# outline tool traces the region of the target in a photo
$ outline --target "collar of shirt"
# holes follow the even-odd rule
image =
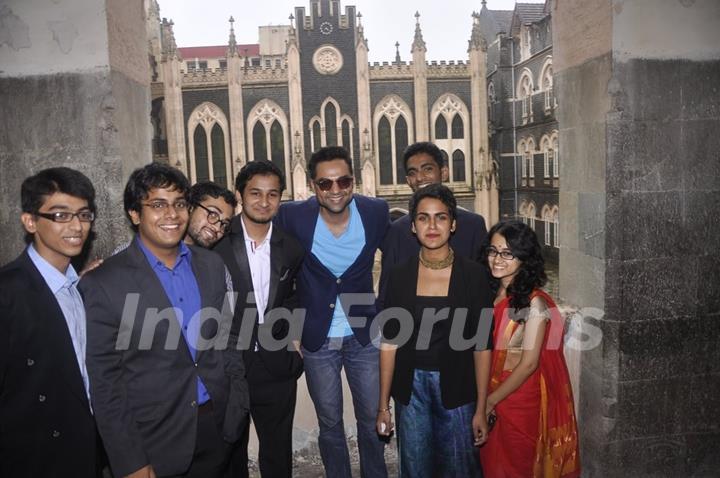
[[[53,294],[57,294],[64,287],[70,287],[78,281],[79,277],[72,265],[69,265],[65,274],[62,273],[39,254],[32,244],[28,248],[28,255],[44,279]]]
[[[266,235],[264,239],[259,243],[253,240],[249,235],[245,225],[244,218],[241,214],[241,223],[246,244],[246,246],[250,251],[254,252],[256,250],[261,248],[268,243],[272,235],[273,227],[272,221],[270,222],[270,226]]]
[[[140,248],[153,268],[158,268],[162,270],[167,269],[174,270],[184,260],[190,262],[192,257],[192,253],[189,247],[182,241],[179,244],[178,254],[172,268],[169,268],[150,251],[144,244],[140,237],[137,235],[137,241]]]

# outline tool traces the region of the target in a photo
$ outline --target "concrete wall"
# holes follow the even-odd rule
[[[95,224],[96,239],[90,252],[91,256],[106,256],[129,232],[122,208],[122,187],[131,170],[150,161],[151,129],[149,119],[149,72],[142,1],[57,0],[52,2],[33,2],[10,0],[0,5],[0,172],[0,200],[5,207],[0,211],[0,222],[5,232],[0,245],[0,264],[9,261],[23,248],[20,220],[19,188],[23,179],[43,168],[62,165],[76,168],[90,177],[96,187],[99,217]]]
[[[720,245],[720,228],[710,207],[720,199],[720,35],[720,4],[714,1],[676,0],[579,0],[572,5],[560,3],[553,9],[555,68],[559,99],[560,148],[565,159],[561,164],[561,248],[560,291],[564,300],[580,307],[596,307],[602,311],[584,330],[602,338],[600,345],[578,355],[580,363],[579,416],[584,476],[711,476],[717,473],[720,457],[714,445],[720,440],[720,407],[716,406],[720,390],[720,348],[716,347],[720,324],[720,262],[714,253]]]

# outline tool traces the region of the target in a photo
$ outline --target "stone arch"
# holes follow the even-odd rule
[[[277,121],[282,129],[283,139],[283,160],[284,168],[282,168],[286,176],[291,173],[290,154],[290,144],[289,125],[286,114],[279,105],[272,100],[266,98],[257,102],[250,110],[247,120],[247,130],[248,157],[251,161],[254,157],[254,150],[253,131],[257,123],[262,125],[265,130],[266,139],[265,143],[267,150],[267,156],[270,160],[273,156],[272,151],[272,143],[270,135],[273,123]],[[293,194],[289,186],[287,194]]]
[[[456,178],[452,167],[449,167],[449,182],[457,182],[465,184],[472,179],[471,166],[470,130],[471,124],[469,110],[465,104],[457,95],[450,93],[445,93],[438,98],[432,106],[430,122],[432,126],[431,135],[432,141],[441,149],[448,152],[454,152],[459,149],[465,158],[464,167],[464,177]],[[447,138],[437,138],[436,129],[435,125],[439,116],[442,116],[448,126],[449,133]],[[453,138],[452,131],[453,122],[458,116],[462,122],[464,131],[462,138]]]
[[[373,116],[373,129],[375,156],[377,158],[376,177],[377,184],[388,186],[387,181],[381,182],[381,161],[386,158],[380,158],[380,142],[379,129],[380,121],[384,118],[388,121],[390,128],[390,144],[392,175],[392,185],[405,184],[404,177],[400,178],[398,172],[402,158],[398,157],[395,127],[399,118],[403,118],[407,127],[407,143],[411,144],[414,138],[413,121],[411,110],[405,101],[397,95],[391,94],[386,96],[376,105]]]

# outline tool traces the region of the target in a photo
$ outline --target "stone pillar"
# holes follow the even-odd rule
[[[471,102],[472,154],[470,158],[472,162],[475,193],[474,210],[485,218],[488,226],[495,224],[499,217],[499,208],[491,206],[498,203],[498,193],[491,162],[489,158],[489,138],[487,112],[487,93],[486,76],[487,44],[480,31],[479,14],[473,13],[473,28],[468,51],[471,76]]]
[[[358,126],[356,130],[359,137],[358,143],[360,147],[358,153],[360,154],[362,194],[376,196],[376,183],[375,162],[373,158],[372,135],[368,133],[372,130],[372,117],[370,95],[368,48],[367,40],[364,36],[364,28],[360,22],[362,17],[358,13],[358,24],[356,30],[356,61],[358,104]]]
[[[416,26],[414,39],[411,50],[413,61],[414,108],[415,124],[415,141],[430,141],[429,125],[427,82],[426,45],[423,39],[419,21],[420,14],[416,11]]]
[[[106,256],[130,235],[122,205],[122,190],[131,170],[151,161],[150,82],[147,39],[142,0],[127,1],[123,0],[64,0],[60,2],[34,2],[11,0],[0,4],[0,136],[0,204],[0,221],[4,237],[0,244],[0,263],[7,263],[23,249],[23,232],[20,222],[20,185],[24,178],[48,167],[65,166],[80,170],[92,180],[97,192],[98,219],[93,227],[97,236],[91,247],[91,256]]]
[[[715,1],[635,0],[581,0],[553,3],[554,67],[557,88],[560,149],[560,290],[563,300],[585,310],[594,320],[584,320],[581,328],[586,334],[580,357],[580,382],[574,393],[578,394],[581,455],[585,477],[666,476],[714,476],[720,466],[720,406],[720,348],[718,344],[720,308],[720,223],[715,206],[720,198],[720,40],[720,3]]]
[[[307,184],[306,161],[304,150],[304,132],[302,98],[302,87],[300,57],[296,29],[291,25],[289,33],[287,48],[288,89],[290,109],[291,151],[293,152],[292,169],[288,183],[292,182],[293,199],[300,200],[307,197]]]
[[[161,65],[165,100],[163,106],[165,114],[168,146],[168,157],[170,165],[179,168],[189,179],[192,175],[187,162],[187,157],[185,133],[185,126],[182,93],[182,73],[180,69],[182,60],[176,47],[173,30],[173,23],[163,20],[163,39]]]
[[[239,171],[246,162],[245,143],[245,121],[243,105],[242,88],[243,69],[242,64],[243,61],[239,54],[233,26],[234,19],[230,16],[231,29],[227,55],[227,69],[230,122],[231,153],[232,161],[232,176],[234,179]]]

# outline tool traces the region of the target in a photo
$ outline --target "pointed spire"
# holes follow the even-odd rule
[[[175,58],[181,59],[178,52],[173,30],[173,26],[174,24],[172,20],[169,21],[165,18],[163,18],[161,31],[162,55],[164,60]]]
[[[421,50],[423,51],[427,51],[425,43],[423,38],[419,20],[420,16],[419,12],[417,10],[415,14],[416,22],[414,40],[412,46],[411,51]]]
[[[290,27],[288,33],[288,38],[286,41],[286,51],[292,45],[297,45],[296,34],[295,24],[294,19],[295,21],[295,16],[291,13],[288,18],[290,22]]]
[[[363,43],[367,50],[368,45],[367,40],[364,35],[364,28],[362,24],[362,15],[359,11],[356,15],[357,19],[356,29],[357,35],[356,34],[357,40],[357,44]]]
[[[227,55],[230,57],[238,55],[237,47],[237,43],[234,30],[234,23],[235,21],[232,15],[229,19],[230,27],[230,33],[229,38]]]
[[[400,44],[397,40],[395,44],[396,50],[396,55],[395,60],[396,64],[400,64],[401,63],[401,59],[399,51],[399,48]]]
[[[476,12],[472,12],[473,23],[471,37],[469,44],[468,51],[475,49],[487,50],[487,43],[481,31],[480,24],[480,14]]]
[[[482,0],[481,3],[481,4],[483,8],[487,8],[487,2],[486,0]]]

